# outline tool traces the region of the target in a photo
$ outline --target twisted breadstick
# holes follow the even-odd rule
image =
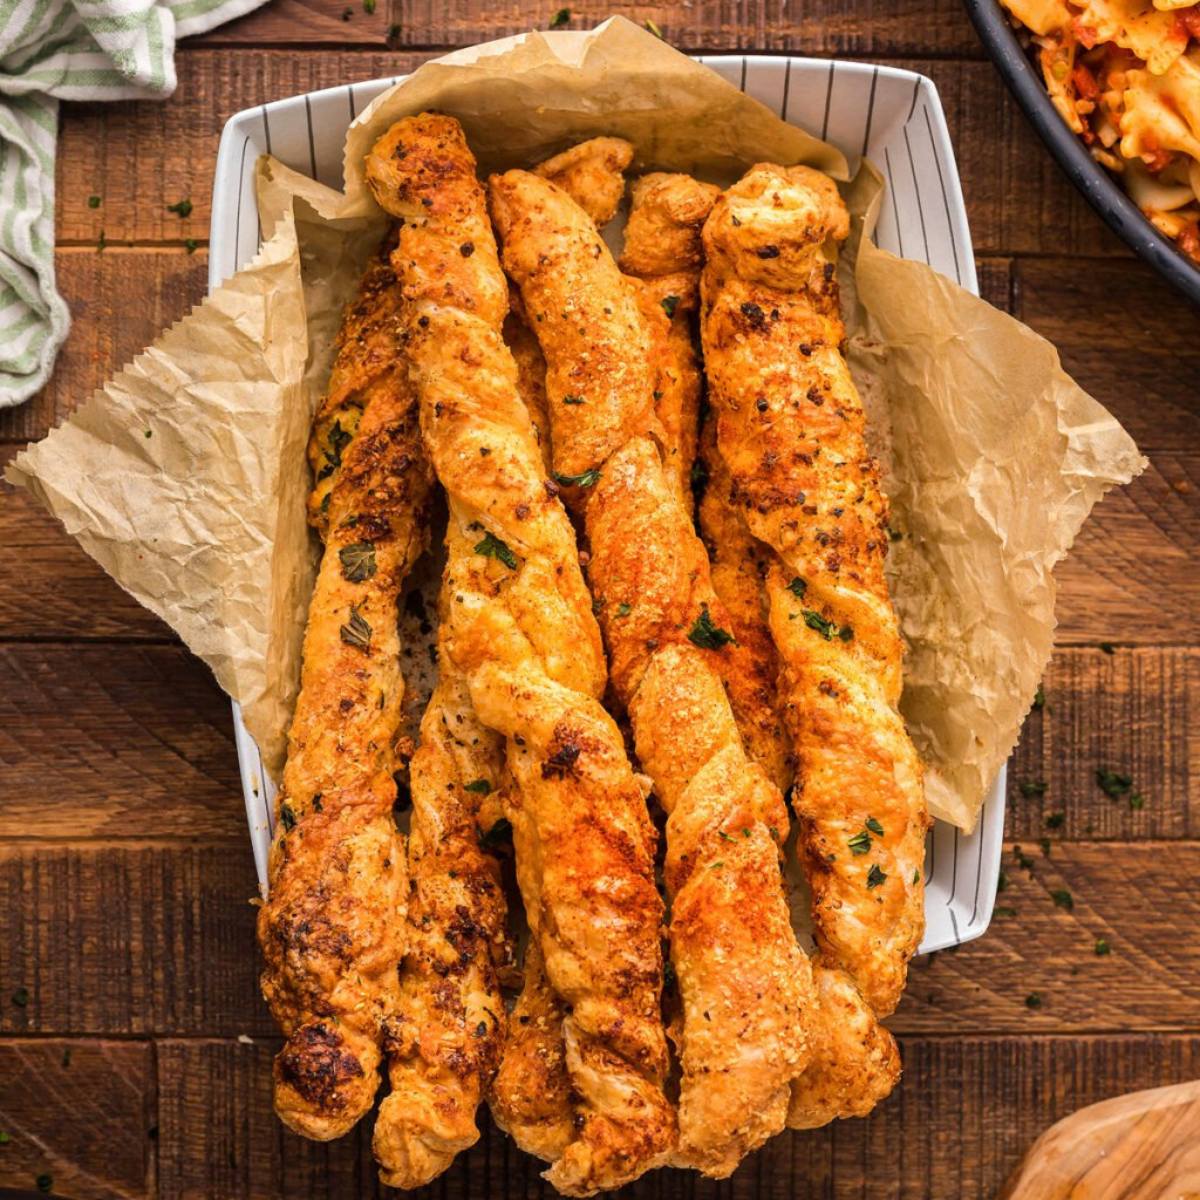
[[[457,1153],[478,1140],[475,1112],[495,1070],[505,1032],[505,1012],[497,974],[505,956],[505,906],[497,861],[481,845],[477,825],[480,798],[498,786],[504,771],[502,739],[477,721],[465,682],[447,653],[439,654],[439,679],[421,723],[421,743],[410,764],[412,812],[408,849],[411,889],[408,910],[409,935],[396,1014],[386,1024],[390,1093],[383,1101],[374,1127],[373,1148],[385,1185],[403,1188],[423,1186],[445,1170]],[[443,593],[442,610],[451,601]]]
[[[621,1185],[664,1160],[674,1140],[673,1114],[662,1090],[668,1057],[659,1013],[661,904],[653,882],[653,835],[641,785],[629,766],[619,731],[597,700],[604,685],[603,653],[578,564],[573,529],[542,469],[538,446],[516,387],[516,367],[499,334],[509,304],[474,163],[457,121],[424,114],[398,122],[376,145],[368,160],[368,179],[383,207],[404,221],[394,261],[407,298],[401,317],[426,447],[449,497],[446,651],[465,676],[477,717],[504,737],[513,785],[510,810],[521,895],[552,986],[569,1010],[563,1022],[567,1066],[579,1103],[577,1134],[546,1175],[560,1191],[579,1196]]]
[[[649,336],[633,289],[621,276],[587,216],[563,191],[530,174],[513,170],[490,181],[492,214],[503,243],[505,268],[517,283],[546,358],[556,478],[577,490],[591,546],[591,578],[610,650],[614,686],[631,717],[638,753],[668,814],[666,880],[672,903],[672,957],[684,1004],[681,1042],[680,1161],[716,1176],[728,1175],[742,1156],[784,1126],[791,1080],[803,1066],[807,964],[792,936],[781,882],[778,846],[787,816],[779,792],[747,758],[720,679],[723,613],[709,582],[707,560],[649,433],[653,426],[653,367],[648,355]]]
[[[721,190],[686,175],[657,173],[641,177],[633,186],[631,209],[620,263],[622,270],[641,279],[643,294],[652,299],[651,319],[670,312],[668,348],[672,369],[659,375],[657,413],[664,428],[665,467],[692,511],[692,467],[696,458],[702,373],[694,342],[693,319],[699,303],[699,274],[703,262],[702,227]],[[753,552],[754,542],[736,509],[727,504],[709,421],[706,425],[708,452],[701,445],[701,461],[711,481],[701,495],[700,524],[710,559],[713,588],[725,608],[737,646],[724,656],[723,674],[734,714],[750,757],[759,763],[783,792],[791,783],[790,755],[776,704],[777,663],[767,630],[758,565]]]
[[[887,544],[886,511],[877,468],[865,446],[863,409],[839,348],[843,338],[831,258],[824,249],[847,235],[848,215],[831,180],[811,169],[759,165],[722,196],[705,226],[702,332],[718,441],[736,499],[753,534],[774,552],[767,579],[771,631],[782,662],[781,692],[798,762],[799,844],[812,891],[815,934],[823,964],[844,969],[879,1017],[893,1012],[923,928],[923,858],[926,815],[919,761],[897,709],[901,686],[901,643],[883,572]]]
[[[512,1016],[500,1063],[488,1099],[494,1118],[523,1151],[553,1162],[571,1140],[574,1119],[562,1035],[562,1006],[545,975],[536,941],[531,941],[525,958],[523,987]],[[598,228],[614,218],[624,191],[623,172],[633,157],[633,146],[618,139],[602,137],[582,142],[534,169],[535,173],[552,179],[582,206]],[[518,368],[518,390],[533,423],[546,472],[551,471],[549,414],[545,383],[546,365],[539,343],[526,322],[519,293],[510,288],[510,312],[504,323],[504,337]]]
[[[311,511],[326,540],[305,634],[301,688],[291,729],[270,862],[270,896],[259,912],[258,933],[264,957],[262,992],[288,1040],[275,1062],[275,1108],[286,1125],[305,1136],[325,1141],[346,1132],[370,1107],[379,1084],[381,1022],[396,1006],[398,964],[404,951],[406,874],[403,846],[394,826],[396,748],[404,685],[399,666],[396,606],[403,581],[424,546],[424,517],[432,480],[418,440],[416,398],[401,364],[395,319],[400,293],[385,253],[365,274],[357,301],[346,314],[326,398],[315,422],[311,456],[318,477]]]

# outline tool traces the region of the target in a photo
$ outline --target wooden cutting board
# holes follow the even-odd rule
[[[1200,1200],[1200,1080],[1188,1083],[1132,1093],[1081,1109],[1051,1127],[1037,1139],[1004,1188],[999,1200]]]

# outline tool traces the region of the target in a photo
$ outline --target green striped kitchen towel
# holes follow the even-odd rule
[[[167,97],[175,89],[174,50],[176,39],[201,32],[256,8],[261,0],[9,0],[0,0],[0,408],[23,402],[44,384],[69,327],[68,308],[56,290],[54,264],[54,166],[59,100],[88,101]]]

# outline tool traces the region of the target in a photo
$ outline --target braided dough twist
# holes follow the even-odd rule
[[[720,678],[720,607],[709,580],[707,559],[649,432],[655,427],[650,334],[633,288],[624,280],[587,215],[566,193],[530,173],[514,171],[490,179],[492,215],[504,247],[504,266],[517,284],[546,358],[554,463],[559,480],[571,486],[583,513],[591,550],[590,575],[610,651],[614,687],[631,717],[638,753],[668,816],[666,880],[672,903],[671,954],[683,1001],[679,1161],[719,1177],[730,1173],[742,1156],[784,1126],[791,1080],[803,1066],[807,964],[792,936],[782,887],[777,838],[782,838],[787,815],[779,792],[747,757]]]
[[[394,261],[406,298],[401,317],[426,447],[449,498],[446,650],[466,678],[478,719],[503,736],[513,782],[510,810],[521,895],[552,986],[569,1010],[562,1023],[567,1066],[579,1103],[577,1135],[546,1175],[560,1191],[579,1196],[621,1185],[665,1160],[674,1139],[674,1118],[662,1089],[668,1060],[659,1009],[662,973],[659,935],[663,909],[653,881],[654,832],[645,807],[643,786],[629,765],[619,731],[598,700],[605,683],[603,653],[579,566],[572,527],[543,469],[537,442],[516,386],[516,367],[500,336],[508,297],[473,160],[457,121],[428,114],[399,121],[376,145],[368,160],[368,179],[383,207],[404,221]]]
[[[424,519],[432,481],[418,438],[416,399],[400,361],[395,320],[400,295],[385,249],[363,278],[358,298],[346,311],[326,398],[316,418],[310,452],[317,480],[309,512],[326,538],[304,640],[301,686],[290,734],[269,867],[270,895],[258,914],[258,934],[265,961],[261,982],[264,996],[288,1039],[275,1062],[275,1108],[285,1124],[302,1135],[324,1141],[344,1134],[371,1106],[378,1087],[382,1022],[396,1008],[398,964],[405,950],[405,852],[393,822],[397,734],[405,685],[400,672],[396,608],[403,581],[425,545]]]

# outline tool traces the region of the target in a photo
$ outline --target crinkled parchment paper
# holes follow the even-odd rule
[[[165,335],[59,429],[14,460],[7,478],[30,488],[119,583],[171,624],[237,700],[271,770],[279,770],[299,673],[301,634],[314,561],[303,512],[305,431],[328,370],[340,310],[386,223],[362,184],[362,158],[374,139],[398,117],[433,107],[460,118],[483,169],[527,165],[581,138],[609,132],[634,142],[638,168],[687,170],[724,183],[755,161],[808,162],[846,180],[846,162],[838,152],[787,124],[706,69],[619,17],[590,32],[537,33],[459,52],[427,65],[373,102],[347,133],[345,192],[332,191],[268,159],[259,166],[259,196],[266,242],[258,258]],[[926,267],[882,252],[861,235],[872,226],[880,184],[868,165],[845,189],[857,222],[842,266],[853,366],[868,405],[900,537],[889,570],[908,645],[904,712],[928,767],[933,812],[969,830],[992,779],[1014,744],[1053,644],[1054,564],[1066,553],[1090,508],[1111,485],[1130,480],[1145,463],[1116,421],[1064,374],[1049,343]]]

